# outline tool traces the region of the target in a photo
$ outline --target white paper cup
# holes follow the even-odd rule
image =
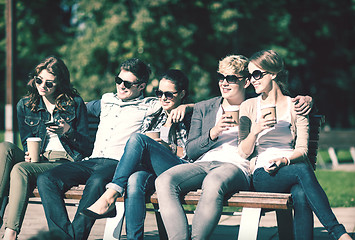
[[[31,138],[27,138],[27,146],[30,158],[31,158],[31,162],[39,162],[40,158],[39,157],[40,154],[41,140],[42,142],[41,138],[37,137],[29,137]]]
[[[232,116],[231,123],[232,124],[235,126],[239,125],[239,106],[231,106],[224,108],[225,115],[226,114],[228,114]]]
[[[261,107],[261,115],[263,116],[265,115],[264,119],[265,118],[267,120],[272,120],[277,121],[276,112],[276,106],[274,105],[266,105]]]
[[[160,131],[148,131],[144,133],[146,134],[145,135],[153,139],[157,139],[160,138]]]

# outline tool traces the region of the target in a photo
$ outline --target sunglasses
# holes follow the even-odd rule
[[[53,81],[50,81],[46,80],[45,82],[45,86],[48,88],[52,88],[54,85]],[[37,77],[35,77],[35,82],[39,85],[40,85],[44,82],[43,81],[41,78]]]
[[[132,82],[126,81],[122,79],[118,76],[116,76],[115,79],[116,84],[120,85],[123,82],[125,88],[129,89],[134,85],[140,84],[142,82]]]
[[[163,94],[168,100],[172,100],[174,98],[174,94],[176,94],[179,92],[168,92],[170,91],[164,92],[160,90],[156,90],[155,93],[158,98],[162,98]]]
[[[223,74],[219,73],[217,73],[217,77],[218,81],[222,83],[224,80],[224,79],[230,84],[234,84],[238,83],[238,82],[243,80],[246,77],[238,77],[234,75],[230,75],[224,76]]]
[[[255,80],[259,80],[263,78],[266,74],[270,74],[270,72],[263,72],[259,70],[255,70],[250,74],[250,78],[254,78]]]

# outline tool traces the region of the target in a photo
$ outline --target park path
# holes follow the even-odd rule
[[[41,206],[39,198],[31,198],[27,211],[21,232],[18,239],[21,240],[25,240],[35,235],[40,231],[44,231],[48,230],[42,205]],[[223,240],[236,239],[236,235],[238,231],[240,220],[240,216],[222,216],[220,222],[211,239],[214,240]],[[271,212],[262,217],[259,230],[258,240],[278,240],[277,234],[276,221],[275,213]],[[347,230],[352,233],[352,236],[355,240],[355,207],[351,208],[332,208],[339,221],[344,224]],[[157,229],[155,221],[155,217],[153,212],[148,212],[145,225],[145,240],[159,240]],[[106,219],[97,220],[91,232],[89,239],[92,240],[102,239]],[[315,240],[326,240],[330,239],[327,233],[315,216]],[[71,205],[67,206],[70,218],[72,219],[77,208],[73,205],[78,201],[74,200],[66,200]],[[4,231],[4,225],[0,231],[1,237]],[[193,215],[188,214],[189,221],[191,221]],[[127,239],[124,236],[125,232],[123,228],[123,239]],[[5,211],[5,222],[7,214]]]

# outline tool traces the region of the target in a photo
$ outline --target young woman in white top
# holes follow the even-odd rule
[[[296,114],[287,90],[287,75],[282,58],[274,51],[266,50],[255,53],[249,60],[248,68],[255,91],[261,95],[246,101],[241,105],[240,114],[240,138],[239,153],[244,157],[253,157],[256,162],[253,174],[253,184],[256,191],[273,192],[291,192],[294,202],[294,233],[295,239],[313,239],[313,211],[329,233],[332,239],[351,239],[343,225],[339,224],[331,209],[326,195],[317,180],[313,170],[309,165],[307,157],[308,145],[308,130],[309,126],[308,117]],[[262,112],[263,106],[272,104],[276,106],[276,119],[269,119],[270,111]]]

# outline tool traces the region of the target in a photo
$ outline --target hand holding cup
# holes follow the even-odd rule
[[[225,115],[231,116],[229,118],[231,119],[231,123],[233,126],[234,127],[238,125],[239,125],[239,106],[229,106],[224,108]]]
[[[269,124],[270,127],[274,126],[277,122],[276,111],[276,105],[266,105],[261,107],[261,114],[263,118],[267,121],[271,123],[272,124]]]
[[[35,162],[39,162],[40,160],[40,149],[42,140],[38,137],[30,137],[26,139],[27,143],[28,153],[28,157],[27,158],[27,154],[25,154],[25,161]]]

